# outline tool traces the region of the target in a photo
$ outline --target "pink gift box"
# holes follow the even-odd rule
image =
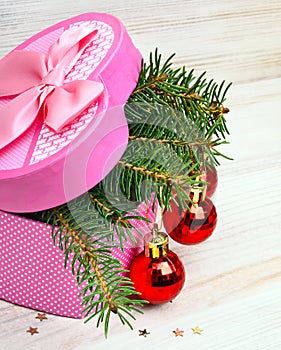
[[[0,256],[0,297],[10,302],[50,313],[77,318],[81,317],[81,301],[78,295],[80,290],[71,271],[71,266],[64,267],[64,254],[53,244],[50,225],[23,217],[13,213],[35,212],[63,204],[84,193],[101,181],[112,169],[121,157],[126,148],[128,137],[128,129],[123,109],[125,103],[136,85],[141,63],[141,55],[134,46],[124,27],[119,20],[110,15],[97,13],[88,13],[70,19],[57,24],[32,37],[17,47],[14,51],[29,52],[36,52],[45,63],[45,57],[51,56],[50,48],[61,39],[60,50],[64,51],[64,33],[89,32],[91,39],[73,62],[67,61],[71,46],[64,58],[61,52],[56,52],[58,60],[66,60],[67,64],[62,70],[65,74],[62,81],[65,87],[78,81],[95,82],[99,90],[95,99],[85,105],[85,108],[57,131],[51,129],[44,119],[52,109],[51,103],[46,103],[27,128],[15,138],[10,137],[9,143],[4,145],[0,151],[0,237],[1,241]],[[36,92],[45,98],[49,90],[61,92],[60,86],[52,85],[53,73],[57,74],[56,63],[40,83],[22,91],[21,98],[26,94]],[[132,259],[142,248],[142,242],[138,241],[137,245],[127,244],[123,252],[117,248],[111,253],[122,262],[124,268],[128,268]],[[5,96],[0,97],[0,125],[2,116],[6,117],[17,96]],[[3,71],[3,65],[11,66],[8,59],[0,61],[0,75],[8,76],[14,72]],[[147,224],[137,223],[141,231],[147,232]],[[21,70],[15,65],[16,78],[20,79]],[[147,209],[140,205],[139,210],[145,216]],[[154,214],[149,210],[149,219],[154,219]],[[28,111],[24,116],[30,117]],[[80,42],[76,46],[80,49]],[[19,108],[19,114],[23,111]]]

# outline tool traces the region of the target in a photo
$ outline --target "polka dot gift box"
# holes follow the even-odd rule
[[[64,269],[64,255],[52,241],[51,226],[21,214],[36,212],[55,207],[68,202],[87,191],[101,181],[114,167],[126,149],[128,137],[128,129],[122,106],[127,100],[136,85],[141,64],[141,55],[134,46],[123,25],[114,16],[98,13],[87,13],[64,21],[53,26],[30,38],[0,60],[0,269],[0,297],[7,301],[49,313],[78,318],[81,317],[81,301],[78,295],[80,291],[71,270],[71,263]],[[121,260],[124,268],[128,268],[132,259],[142,248],[141,244],[134,246],[128,243],[123,252],[117,249],[112,251],[113,256]],[[139,210],[145,216],[148,209],[140,205]],[[149,211],[148,218],[153,220],[153,214]],[[146,225],[139,225],[140,230]]]

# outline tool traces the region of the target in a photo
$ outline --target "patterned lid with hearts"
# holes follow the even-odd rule
[[[126,149],[128,137],[128,129],[123,107],[137,83],[141,62],[141,55],[135,47],[121,22],[113,16],[100,13],[87,13],[59,23],[30,38],[0,60],[0,210],[14,212],[32,212],[47,209],[64,203],[84,193],[104,178],[116,164]]]

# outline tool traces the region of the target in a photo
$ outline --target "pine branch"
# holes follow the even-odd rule
[[[130,98],[129,102],[159,103],[185,113],[186,117],[193,121],[203,133],[206,139],[210,138],[213,136],[225,138],[228,132],[224,115],[229,112],[229,108],[222,106],[225,100],[225,96],[231,84],[225,86],[225,81],[219,85],[212,80],[208,82],[205,77],[205,72],[196,78],[192,69],[188,74],[185,67],[181,69],[171,69],[171,62],[173,55],[161,66],[161,57],[156,50],[154,55],[150,53],[150,60],[149,64],[143,63],[137,86]]]
[[[74,241],[79,247],[82,253],[88,261],[89,265],[93,268],[95,275],[101,287],[103,295],[104,295],[107,301],[108,307],[111,311],[116,311],[116,307],[112,301],[113,299],[108,289],[107,284],[102,275],[102,273],[97,263],[97,258],[92,251],[90,246],[85,243],[80,237],[79,232],[71,230],[69,224],[62,214],[55,211],[55,214],[60,223],[60,226],[64,227],[65,231],[65,236],[70,235]]]
[[[197,163],[193,164],[191,160],[185,161],[177,157],[170,144],[153,142],[151,148],[151,143],[146,140],[138,140],[134,139],[128,144],[126,152],[113,170],[103,181],[103,187],[108,188],[108,192],[114,192],[114,196],[120,198],[124,197],[130,200],[139,202],[144,201],[148,202],[155,192],[158,200],[159,204],[169,208],[171,196],[171,191],[172,187],[177,188],[177,190],[186,193],[187,187],[193,184],[196,180],[197,170],[196,172]],[[132,163],[128,162],[131,158]]]
[[[124,276],[127,271],[123,269],[121,262],[119,260],[112,257],[111,249],[118,247],[112,240],[112,231],[106,228],[105,221],[103,221],[98,213],[92,209],[88,214],[86,219],[91,220],[89,228],[92,230],[81,230],[81,222],[79,225],[75,219],[78,215],[81,220],[84,211],[81,205],[82,200],[80,200],[72,213],[67,206],[62,206],[53,210],[53,229],[52,233],[54,242],[64,251],[65,257],[65,267],[71,258],[72,273],[76,276],[78,286],[82,287],[80,294],[83,298],[82,304],[84,307],[83,313],[88,317],[86,322],[96,316],[98,316],[97,325],[104,321],[104,329],[107,336],[110,317],[111,314],[117,314],[124,324],[128,325],[133,328],[128,318],[136,319],[131,312],[142,312],[138,308],[146,302],[139,300],[135,300],[131,297],[138,294],[134,289],[130,280]],[[92,231],[93,227],[99,228],[97,232]],[[80,210],[76,209],[80,206]]]

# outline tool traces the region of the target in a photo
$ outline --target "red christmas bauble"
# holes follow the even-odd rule
[[[161,253],[158,258],[153,258],[144,251],[135,257],[130,268],[130,277],[134,284],[136,291],[140,292],[140,298],[148,301],[152,304],[160,304],[168,302],[175,298],[181,290],[185,281],[185,272],[183,264],[175,253],[167,249],[165,256]]]
[[[208,182],[207,187],[206,195],[209,197],[211,197],[214,193],[216,190],[218,182],[218,177],[216,168],[211,164],[207,164],[206,167],[206,182]]]
[[[207,197],[203,200],[201,200],[195,205],[190,204],[189,209],[183,210],[172,201],[171,204],[171,211],[165,211],[163,215],[163,222],[167,232],[172,239],[182,244],[186,244],[186,245],[199,243],[207,239],[215,229],[217,221],[217,215],[215,207],[211,200]]]

